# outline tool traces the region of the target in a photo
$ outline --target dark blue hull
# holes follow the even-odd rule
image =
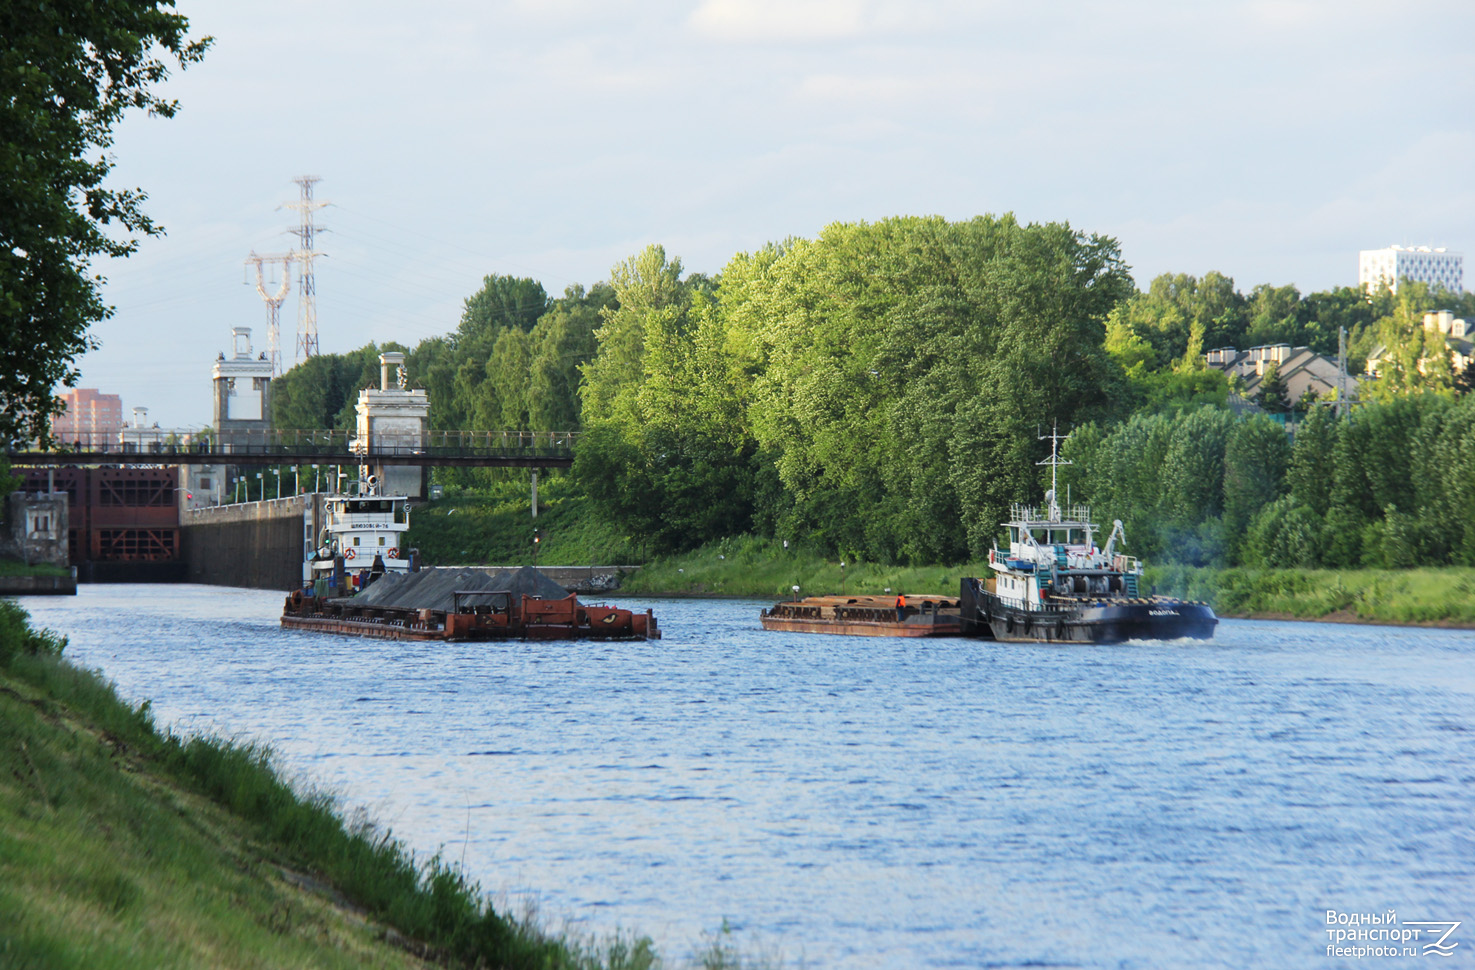
[[[1077,602],[1061,609],[1024,610],[1007,604],[986,590],[977,579],[963,579],[960,598],[962,634],[1008,642],[1053,642],[1109,644],[1130,640],[1211,639],[1219,619],[1207,604],[1157,597],[1131,598],[1104,598],[1083,603]]]

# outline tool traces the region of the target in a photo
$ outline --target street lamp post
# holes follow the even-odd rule
[[[258,492],[259,500],[264,500],[264,481],[262,472],[257,472],[255,476],[258,481]],[[248,488],[247,497],[249,501],[249,490]]]

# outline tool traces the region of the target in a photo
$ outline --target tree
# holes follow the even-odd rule
[[[1260,383],[1257,402],[1267,413],[1282,414],[1290,410],[1287,385],[1280,375],[1278,364],[1273,362],[1266,370]]]
[[[647,327],[671,325],[684,318],[691,296],[681,283],[681,259],[668,260],[663,246],[650,245],[637,255],[629,258],[612,268],[611,279],[617,302],[600,310],[604,324],[594,333],[598,341],[598,354],[580,368],[584,380],[583,417],[586,426],[609,417],[624,423],[634,419],[635,399],[644,371],[645,334]]]
[[[530,335],[534,354],[527,392],[529,419],[533,430],[564,431],[580,429],[581,422],[580,366],[593,359],[596,349],[595,331],[600,325],[602,308],[616,306],[614,291],[608,284],[600,283],[587,290],[577,285],[569,287],[551,310],[542,317]]]
[[[1284,428],[1262,415],[1254,415],[1235,425],[1229,436],[1224,452],[1224,540],[1230,559],[1237,558],[1250,524],[1258,512],[1280,497],[1283,490],[1291,451]]]
[[[510,328],[531,331],[538,320],[549,308],[549,301],[543,286],[535,280],[504,275],[490,275],[484,278],[482,288],[465,300],[462,318],[457,331],[457,342],[476,342],[489,348],[503,329]]]
[[[91,275],[94,257],[125,257],[137,249],[139,235],[159,235],[163,231],[141,209],[147,197],[141,189],[116,189],[106,183],[114,162],[107,153],[115,126],[130,107],[171,118],[178,104],[157,95],[153,89],[168,76],[168,66],[154,54],[161,47],[182,68],[201,59],[211,39],[187,40],[188,19],[171,11],[169,0],[147,0],[102,4],[79,0],[6,0],[0,12],[0,172],[0,361],[0,440],[7,444],[34,439],[49,443],[49,420],[62,409],[57,386],[73,386],[79,375],[73,361],[95,345],[87,330],[114,312],[101,299],[102,275]]]

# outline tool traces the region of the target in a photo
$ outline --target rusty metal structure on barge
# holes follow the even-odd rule
[[[761,622],[764,630],[807,633],[909,637],[958,636],[962,632],[958,598],[937,595],[909,596],[905,597],[907,604],[899,620],[895,597],[861,596],[819,596],[779,603],[762,613]]]
[[[429,569],[407,575],[385,575],[359,595],[351,597],[316,596],[300,589],[287,596],[280,625],[286,628],[393,639],[462,641],[594,639],[611,640],[637,640],[661,638],[653,611],[638,612],[614,606],[585,604],[530,566],[489,575],[475,570]]]

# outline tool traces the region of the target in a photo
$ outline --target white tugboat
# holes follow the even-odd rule
[[[1218,619],[1207,604],[1144,594],[1140,560],[1117,551],[1125,536],[1121,520],[1116,520],[1103,548],[1097,545],[1099,530],[1086,506],[1063,507],[1057,502],[1056,473],[1059,465],[1071,463],[1058,458],[1058,434],[1052,434],[1052,457],[1038,464],[1052,466],[1052,488],[1046,492],[1044,507],[1013,505],[1008,523],[1008,549],[992,548],[988,557],[993,576],[961,580],[960,608],[963,633],[1002,641],[1112,643],[1136,639],[1211,638]]]
[[[324,498],[324,525],[313,556],[306,565],[304,580],[319,595],[327,595],[326,590],[331,586],[337,595],[350,595],[385,574],[407,574],[415,568],[406,541],[410,509],[408,496],[378,494],[377,480],[369,475],[363,487],[353,494],[334,494]]]

